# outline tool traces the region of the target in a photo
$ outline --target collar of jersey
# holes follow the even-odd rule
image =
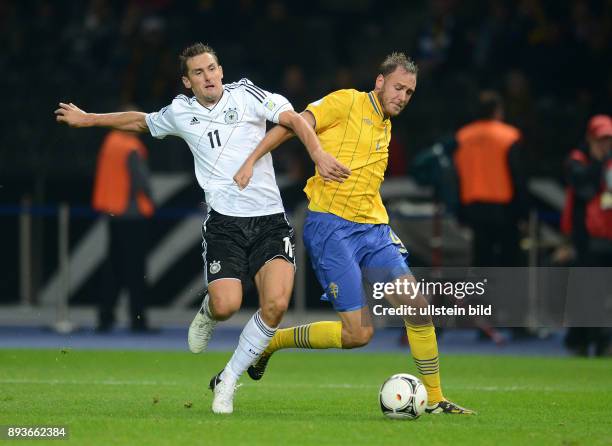
[[[386,119],[383,113],[382,112],[382,108],[374,91],[368,92],[368,96],[373,107],[376,113],[380,116],[382,120]]]
[[[225,88],[224,89],[223,87],[221,96],[217,102],[211,107],[210,108],[205,106],[199,102],[195,96],[194,97],[196,103],[207,111],[210,112],[211,112],[224,100],[225,94],[226,93]]]

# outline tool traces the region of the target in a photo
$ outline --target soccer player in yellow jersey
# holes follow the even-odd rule
[[[371,283],[415,280],[407,264],[407,250],[388,225],[389,220],[379,192],[388,160],[388,149],[391,136],[391,118],[397,116],[409,102],[416,88],[417,66],[402,53],[393,53],[385,59],[376,78],[374,90],[368,93],[351,90],[336,91],[309,105],[301,115],[314,127],[323,149],[352,171],[344,183],[326,182],[317,172],[308,180],[305,191],[309,201],[309,209],[304,228],[304,241],[318,279],[325,291],[324,299],[331,301],[341,321],[326,321],[278,330],[262,356],[247,371],[254,380],[261,379],[272,353],[282,348],[353,348],[367,345],[373,334],[362,278]],[[463,408],[445,399],[441,390],[437,341],[431,317],[409,316],[405,321],[411,352],[428,394],[428,413],[472,414],[471,410]],[[278,126],[270,130],[233,178],[240,188],[246,187],[251,177],[255,161],[294,135],[286,127]],[[406,296],[390,294],[385,297],[394,305],[402,303],[418,307],[428,305],[422,295],[405,303]]]

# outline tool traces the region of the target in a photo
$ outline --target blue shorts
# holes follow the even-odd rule
[[[387,224],[367,224],[357,223],[343,219],[333,214],[308,211],[304,227],[304,243],[310,257],[317,278],[325,291],[321,299],[330,301],[338,312],[352,311],[362,308],[367,304],[363,280],[371,284],[378,282],[390,282],[403,275],[411,273],[407,261],[408,253],[402,242]]]

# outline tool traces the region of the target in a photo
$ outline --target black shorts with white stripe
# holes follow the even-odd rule
[[[231,278],[243,281],[252,279],[261,268],[268,262],[276,258],[282,258],[295,266],[295,244],[294,231],[284,213],[253,217],[236,217],[223,215],[215,211],[211,210],[202,227],[203,244],[203,256],[205,264],[205,275],[208,283],[221,279]]]

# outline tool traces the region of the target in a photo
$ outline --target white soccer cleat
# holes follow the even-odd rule
[[[220,377],[222,371],[211,379],[209,387],[213,392],[214,396],[212,406],[213,413],[218,414],[229,414],[233,413],[233,398],[237,387],[235,383],[230,383],[226,380],[221,380]]]
[[[206,350],[207,347],[217,322],[213,319],[207,316],[204,309],[208,304],[209,296],[206,294],[203,304],[190,325],[188,332],[188,344],[189,348],[192,353],[200,353]]]

